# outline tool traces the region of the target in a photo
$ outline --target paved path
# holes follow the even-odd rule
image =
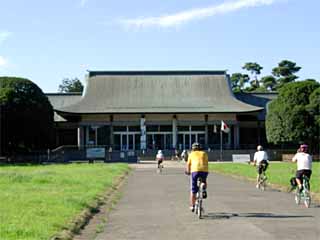
[[[188,177],[184,175],[183,164],[166,162],[163,174],[156,174],[155,165],[149,162],[135,165],[135,169],[129,177],[128,182],[124,189],[123,197],[111,213],[104,231],[97,236],[98,240],[142,239],[154,240],[163,239],[176,240],[229,239],[259,240],[263,239],[270,240],[274,239],[291,240],[320,240],[320,205],[313,205],[308,209],[294,204],[294,195],[273,190],[262,192],[254,188],[254,184],[211,173],[208,179],[208,198],[205,202],[205,217],[200,220],[188,210],[189,182]]]

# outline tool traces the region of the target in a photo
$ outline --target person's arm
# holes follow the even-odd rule
[[[256,153],[255,151],[253,160],[253,164],[255,167],[257,160],[257,152]]]
[[[188,159],[188,160],[186,164],[186,169],[185,170],[187,174],[190,174],[191,170],[191,160],[189,156]]]
[[[292,159],[292,162],[297,162],[297,155],[296,153]]]

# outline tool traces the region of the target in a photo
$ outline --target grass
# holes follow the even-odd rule
[[[295,175],[296,168],[296,164],[288,162],[288,163],[284,162],[278,163],[280,162],[270,162],[267,172],[268,180],[269,183],[276,184],[284,186],[290,186],[289,179]],[[209,165],[210,171],[215,172],[231,175],[243,176],[250,179],[255,180],[256,178],[256,167],[247,164],[235,163],[215,163]],[[320,193],[320,162],[314,162],[313,167],[311,179],[311,191],[315,193]]]
[[[48,239],[58,232],[69,227],[73,219],[92,203],[96,199],[104,193],[114,185],[117,178],[130,169],[127,164],[72,164],[68,165],[32,166],[0,166],[0,240],[37,240]]]

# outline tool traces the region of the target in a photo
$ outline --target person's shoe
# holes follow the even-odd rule
[[[195,208],[195,206],[190,206],[189,208],[191,212],[194,212]]]
[[[203,190],[202,195],[203,199],[206,199],[207,197],[207,191],[205,190]]]

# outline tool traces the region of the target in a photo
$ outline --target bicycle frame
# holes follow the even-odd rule
[[[202,178],[198,178],[197,181],[198,189],[199,189],[197,193],[196,194],[195,211],[195,212],[198,216],[200,220],[201,219],[204,211],[203,204],[203,198],[204,184],[205,184]]]
[[[303,199],[305,207],[308,208],[309,208],[311,203],[310,188],[309,178],[307,176],[303,175],[302,188],[303,188],[301,192],[300,191],[297,187],[295,198],[296,204],[298,204],[299,205],[302,199]]]
[[[262,171],[262,172],[259,176],[258,186],[260,190],[261,189],[263,191],[265,190],[266,186],[266,182],[267,178],[266,173],[264,169],[264,167]]]

